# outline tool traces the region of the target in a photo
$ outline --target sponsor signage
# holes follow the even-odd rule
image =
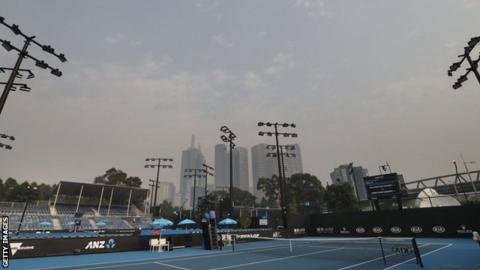
[[[324,234],[322,233],[333,234],[334,232],[334,228],[332,227],[317,227],[316,230],[317,233],[321,233]]]
[[[441,226],[436,226],[432,227],[432,230],[433,232],[441,234],[441,233],[445,233],[446,230],[445,227]]]
[[[402,229],[400,227],[396,226],[392,227],[390,229],[391,232],[397,234],[402,232]]]
[[[422,233],[423,231],[423,229],[419,226],[412,226],[410,229],[411,232],[414,233]]]
[[[13,242],[11,243],[10,244],[10,248],[12,257],[16,255],[17,253],[18,252],[22,250],[24,251],[27,250],[34,250],[35,248],[35,246],[29,245],[22,245],[25,243],[21,242]]]
[[[111,249],[115,247],[116,245],[116,241],[112,238],[111,238],[106,241],[89,241],[85,247],[86,251],[88,249]]]
[[[468,228],[469,227],[465,225],[460,225],[458,230],[457,228],[457,233],[460,234],[472,234],[472,230]]]
[[[346,227],[342,227],[340,231],[340,234],[350,234],[350,232]]]
[[[304,228],[295,228],[294,227],[293,232],[295,235],[300,234],[304,234],[306,233],[306,229]]]
[[[2,268],[8,268],[9,266],[9,217],[7,216],[2,216],[2,222],[1,220],[2,226],[1,228],[2,232],[2,259]]]
[[[236,235],[236,239],[255,239],[260,237],[260,234],[256,233],[252,234],[238,234]]]
[[[372,228],[372,232],[379,234],[383,232],[383,229],[381,227],[377,226]]]
[[[366,232],[365,228],[363,227],[357,227],[355,230],[357,233],[362,234]]]

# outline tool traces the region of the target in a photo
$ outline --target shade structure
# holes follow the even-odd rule
[[[222,220],[217,224],[222,225],[234,225],[238,224],[238,222],[230,218],[226,218]]]
[[[154,227],[160,227],[171,226],[175,223],[167,219],[161,218],[159,219],[157,219],[150,223],[151,226]]]
[[[196,222],[192,220],[188,219],[185,219],[181,221],[176,225],[192,225],[196,224]]]
[[[52,224],[52,223],[47,221],[43,221],[38,224],[41,226],[46,226],[44,227],[48,226],[51,226]]]

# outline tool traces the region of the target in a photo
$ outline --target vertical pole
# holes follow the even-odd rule
[[[111,207],[112,200],[113,196],[114,188],[112,187],[110,196],[108,209],[107,212],[107,216],[109,216]]]
[[[157,205],[157,196],[159,180],[159,173],[161,161],[160,157],[158,160],[157,168],[157,172],[155,185],[155,189],[154,194],[155,194],[154,199],[154,207],[158,206]]]
[[[81,199],[83,191],[83,189],[84,185],[81,185],[81,187],[78,202],[77,200],[76,213],[78,213],[79,207],[79,206]]]
[[[130,205],[132,193],[133,190],[131,188],[128,201],[127,212],[127,218],[129,215]]]
[[[61,181],[58,186],[54,202],[53,206],[55,209],[57,201],[59,193],[61,186]]]
[[[477,192],[476,187],[473,181],[466,163],[462,153],[460,153],[460,155],[462,159],[466,172],[470,181],[472,185],[473,191],[476,193]]]
[[[463,184],[460,180],[459,178],[458,171],[458,167],[456,161],[453,161],[455,168],[455,182],[456,184],[457,180],[459,181],[461,189],[466,201],[467,204],[469,201],[464,189]]]
[[[206,167],[205,170],[205,193],[204,191],[205,201],[207,198],[207,188],[208,176],[208,172]]]
[[[278,132],[278,126],[277,128],[278,123],[274,123],[275,132],[276,146],[279,177],[280,202],[282,211],[282,217],[284,229],[288,229],[287,216],[287,209],[286,211],[284,192],[283,185],[282,172],[280,158],[279,142],[278,137],[279,133]]]
[[[196,199],[195,200],[196,194],[196,181],[197,169],[194,169],[194,179],[193,190],[193,194],[192,211],[192,216],[195,217],[195,205],[196,207],[195,203]]]
[[[381,250],[384,264],[386,264],[386,260],[383,246],[382,242],[382,238],[380,237],[378,237]]]
[[[18,226],[16,233],[17,236],[20,232],[21,226],[27,209],[29,201],[30,195],[30,186],[26,188],[28,189],[27,192],[27,196],[24,208],[22,214],[21,219]]]
[[[234,210],[233,193],[233,143],[230,138],[230,143],[229,141],[230,147],[230,185],[229,189],[230,205],[230,214],[233,218],[234,214]]]
[[[101,194],[98,207],[97,211],[100,215],[101,204],[103,199],[104,187],[105,186],[102,186],[101,193]]]
[[[34,37],[30,37],[25,40],[24,45],[21,52],[20,52],[15,65],[6,84],[3,92],[0,98],[0,114],[1,114],[9,94],[13,85],[14,81],[24,57],[27,55],[27,49],[31,41]]]

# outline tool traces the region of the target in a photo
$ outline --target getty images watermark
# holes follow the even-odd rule
[[[9,217],[7,216],[2,216],[2,222],[1,220],[2,225],[1,229],[2,235],[1,239],[2,243],[2,268],[8,268],[9,266]]]

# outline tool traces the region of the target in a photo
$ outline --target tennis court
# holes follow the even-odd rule
[[[386,241],[382,242],[384,255],[376,242],[370,241],[335,241],[342,238],[333,239],[316,238],[312,239],[304,239],[300,242],[292,243],[281,241],[259,241],[237,244],[234,251],[228,245],[221,251],[216,250],[210,251],[199,248],[180,249],[169,252],[155,253],[144,251],[57,257],[22,259],[12,261],[11,269],[51,270],[70,269],[87,270],[102,269],[171,270],[175,269],[188,270],[255,269],[270,270],[293,269],[303,270],[324,269],[336,269],[340,270],[353,269],[422,269],[416,264],[415,256],[408,252],[408,242],[391,244]],[[425,269],[476,269],[480,264],[480,247],[471,240],[467,239],[418,239],[418,247],[421,254]],[[327,240],[319,242],[318,239]]]

